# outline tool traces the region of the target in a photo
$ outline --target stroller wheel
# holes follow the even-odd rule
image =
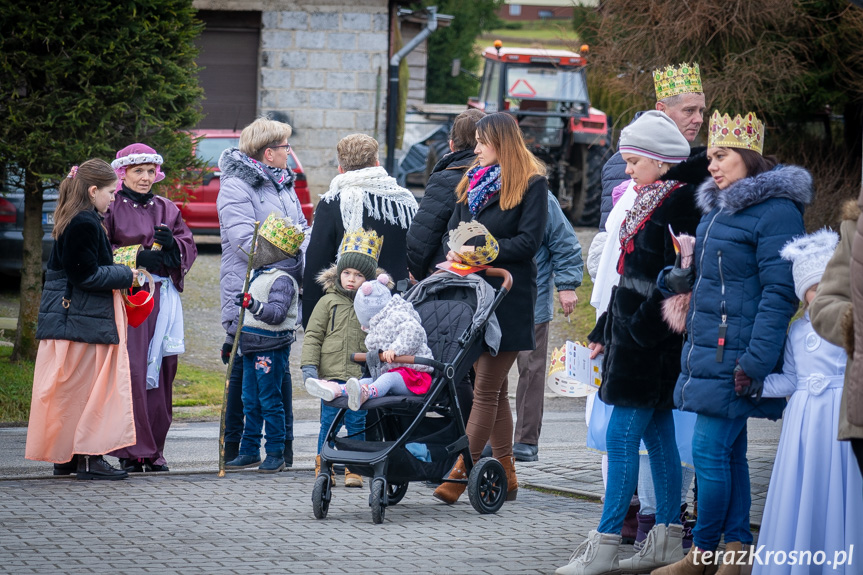
[[[312,494],[313,511],[316,519],[324,519],[327,515],[332,493],[329,476],[322,473],[316,478]]]
[[[507,491],[507,482],[505,472],[502,465],[497,459],[491,457],[481,459],[474,465],[468,479],[468,493],[470,501],[475,510],[482,514],[489,514],[496,513],[502,506],[506,499]]]
[[[388,484],[387,492],[387,505],[391,506],[399,503],[406,494],[409,485],[407,482],[402,484],[396,484],[392,483]]]
[[[373,481],[369,502],[372,512],[373,523],[380,524],[384,521],[386,507],[384,501],[384,480],[379,478]]]

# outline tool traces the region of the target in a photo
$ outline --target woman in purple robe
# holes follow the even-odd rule
[[[152,185],[166,177],[161,171],[162,157],[153,149],[141,143],[135,143],[120,150],[111,164],[119,178],[116,199],[105,216],[104,223],[114,250],[131,246],[127,252],[136,253],[136,268],[144,268],[152,274],[155,284],[153,311],[140,326],[128,328],[128,350],[131,370],[133,407],[136,436],[136,444],[109,454],[119,458],[122,468],[130,472],[153,471],[169,471],[163,453],[166,437],[172,421],[172,387],[177,368],[177,354],[184,352],[183,315],[178,292],[182,292],[184,277],[196,259],[197,251],[192,234],[182,218],[179,210],[173,202],[152,192]]]

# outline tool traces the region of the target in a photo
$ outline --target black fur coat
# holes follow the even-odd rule
[[[673,333],[662,317],[663,296],[656,286],[657,276],[664,267],[674,264],[675,254],[669,230],[669,224],[676,234],[686,233],[694,236],[701,214],[696,204],[695,193],[697,186],[707,174],[705,159],[694,158],[673,168],[664,178],[678,180],[682,185],[670,193],[654,211],[634,237],[634,251],[625,255],[620,285],[613,290],[606,313],[601,316],[588,339],[605,345],[602,384],[599,391],[602,401],[608,404],[626,407],[671,409],[673,405],[673,392],[680,370],[680,357],[683,341],[681,336]]]

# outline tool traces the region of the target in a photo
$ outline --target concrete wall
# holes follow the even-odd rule
[[[195,8],[210,10],[262,10],[259,92],[259,113],[285,113],[294,130],[291,141],[306,171],[313,200],[327,189],[330,181],[337,173],[336,144],[344,136],[357,131],[374,135],[378,73],[380,69],[380,95],[377,136],[384,154],[386,90],[386,73],[389,43],[388,0],[368,0],[350,2],[343,0],[301,0],[239,1],[195,0]]]

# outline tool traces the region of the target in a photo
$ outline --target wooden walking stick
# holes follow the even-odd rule
[[[245,307],[239,306],[239,311],[237,327],[228,364],[221,411],[219,441],[219,470],[218,477],[225,477],[225,433],[227,400],[230,378],[234,363],[236,359],[241,330],[244,318]],[[256,249],[256,245],[260,225],[260,221],[255,221],[250,251],[246,252],[240,247],[239,249],[248,255],[248,262],[243,289],[243,293],[248,292],[254,256]]]

